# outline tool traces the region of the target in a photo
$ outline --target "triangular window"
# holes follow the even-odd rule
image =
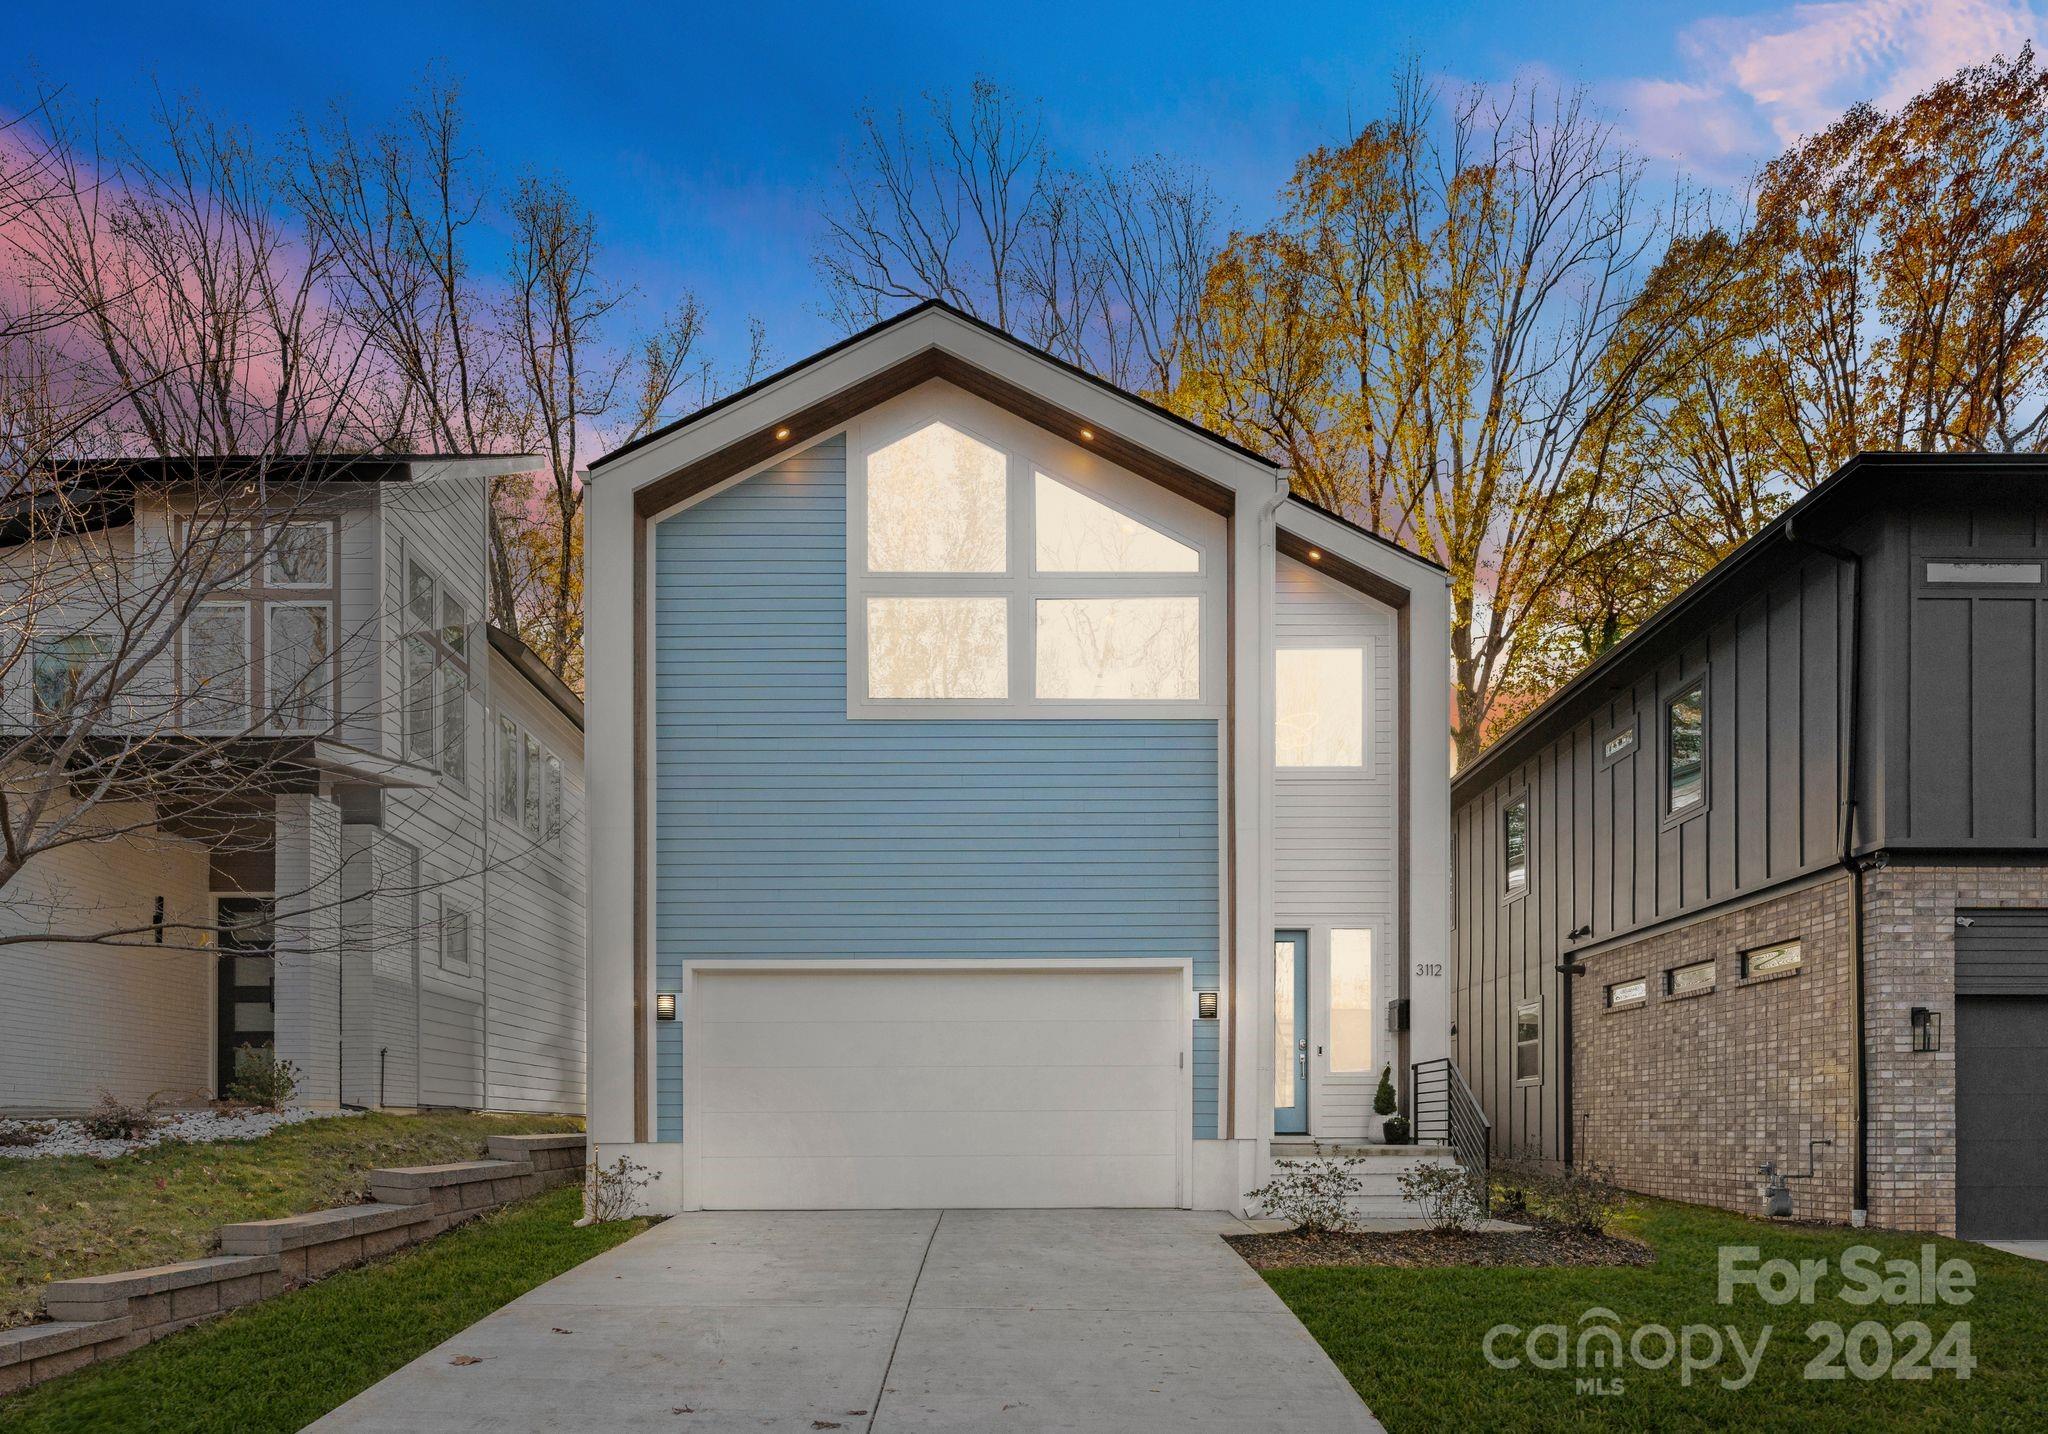
[[[1197,550],[1044,473],[1035,474],[1036,571],[1043,572],[1086,573],[1166,573],[1193,574],[1200,570]]]

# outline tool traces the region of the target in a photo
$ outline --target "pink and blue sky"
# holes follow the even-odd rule
[[[860,107],[915,106],[924,90],[959,90],[980,73],[1043,103],[1049,138],[1068,157],[1130,159],[1157,150],[1203,163],[1241,226],[1261,222],[1297,156],[1380,109],[1390,73],[1411,55],[1444,80],[1501,84],[1523,76],[1587,85],[1643,150],[1707,183],[1737,184],[1755,163],[1860,99],[1896,102],[1941,75],[2041,35],[2043,17],[2028,0],[1843,0],[1756,6],[1645,0],[1620,5],[1493,0],[1482,3],[1197,3],[789,3],[785,0],[579,5],[363,0],[340,6],[101,4],[20,6],[9,25],[8,100],[19,97],[33,68],[121,123],[143,115],[151,86],[198,93],[206,104],[267,134],[336,98],[365,118],[392,112],[431,60],[462,76],[476,144],[498,172],[561,171],[600,216],[612,270],[658,305],[686,284],[708,304],[720,355],[738,357],[750,312],[764,320],[775,359],[794,359],[837,336],[818,308],[810,262],[821,207]]]

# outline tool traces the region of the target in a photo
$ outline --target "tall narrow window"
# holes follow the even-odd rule
[[[1364,752],[1364,653],[1361,647],[1334,649],[1282,649],[1276,653],[1276,764],[1282,767],[1356,767],[1362,765]]]
[[[444,898],[441,925],[440,964],[443,969],[467,973],[470,963],[470,917],[467,911],[455,906]]]
[[[1540,1002],[1530,1001],[1517,1006],[1515,1022],[1515,1051],[1514,1062],[1515,1078],[1518,1083],[1540,1082],[1542,1074],[1542,1019]]]
[[[502,714],[498,717],[497,738],[497,806],[499,819],[516,824],[520,819],[520,778],[521,746],[519,729],[511,718]]]
[[[523,803],[522,812],[523,824],[529,836],[538,841],[543,835],[543,801],[541,761],[542,749],[537,739],[529,733],[524,736],[522,771]]]
[[[1277,1107],[1285,1110],[1297,1104],[1297,1067],[1296,1050],[1299,1037],[1296,1028],[1295,949],[1293,941],[1280,941],[1275,944],[1275,1011],[1276,1027],[1274,1100]]]
[[[560,838],[563,827],[563,770],[561,760],[551,753],[546,758],[546,768],[544,810],[544,830],[548,839],[553,840]]]
[[[250,695],[250,608],[243,602],[200,603],[185,626],[183,660],[184,726],[207,731],[236,731],[247,726]]]
[[[1700,805],[1704,798],[1704,719],[1703,686],[1696,682],[1667,702],[1667,811],[1672,814],[1682,813]]]
[[[1504,883],[1506,892],[1513,895],[1526,889],[1528,868],[1528,797],[1522,796],[1509,803],[1503,811],[1502,838],[1505,863]]]
[[[408,757],[427,765],[434,765],[436,758],[435,717],[437,700],[435,682],[437,665],[432,644],[422,637],[412,636],[404,640],[404,713],[405,745]]]
[[[1364,1073],[1372,1068],[1372,932],[1366,929],[1336,929],[1330,933],[1330,1070],[1334,1073]]]
[[[332,687],[330,609],[326,603],[272,603],[266,605],[266,646],[265,663],[270,722],[278,728],[290,731],[322,730],[330,724]]]
[[[70,711],[76,701],[80,687],[106,662],[113,650],[113,639],[101,634],[77,633],[51,639],[38,638],[33,642],[32,677],[34,708],[38,718],[56,717]]]
[[[444,663],[441,670],[440,715],[440,766],[444,777],[457,788],[466,788],[468,744],[467,729],[468,701],[466,674],[452,663]]]

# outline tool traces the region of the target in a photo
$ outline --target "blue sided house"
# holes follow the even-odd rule
[[[1448,591],[1441,569],[1294,497],[1272,463],[940,304],[917,307],[599,461],[587,506],[587,771],[591,851],[590,1120],[601,1161],[626,1156],[656,1171],[650,1209],[1139,1206],[1233,1209],[1289,1150],[1378,1139],[1372,1096],[1385,1069],[1402,1091],[1448,1078]]]

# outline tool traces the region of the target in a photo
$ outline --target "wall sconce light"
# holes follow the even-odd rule
[[[1925,1007],[1913,1007],[1909,1013],[1913,1037],[1912,1048],[1914,1052],[1935,1052],[1941,1049],[1941,1022],[1940,1013]]]
[[[677,995],[671,991],[656,994],[655,1001],[655,1009],[656,1019],[660,1021],[672,1021],[676,1019],[677,1009]]]
[[[1198,1008],[1198,1015],[1200,1019],[1210,1020],[1217,1019],[1219,1010],[1219,993],[1212,991],[1197,992]]]

